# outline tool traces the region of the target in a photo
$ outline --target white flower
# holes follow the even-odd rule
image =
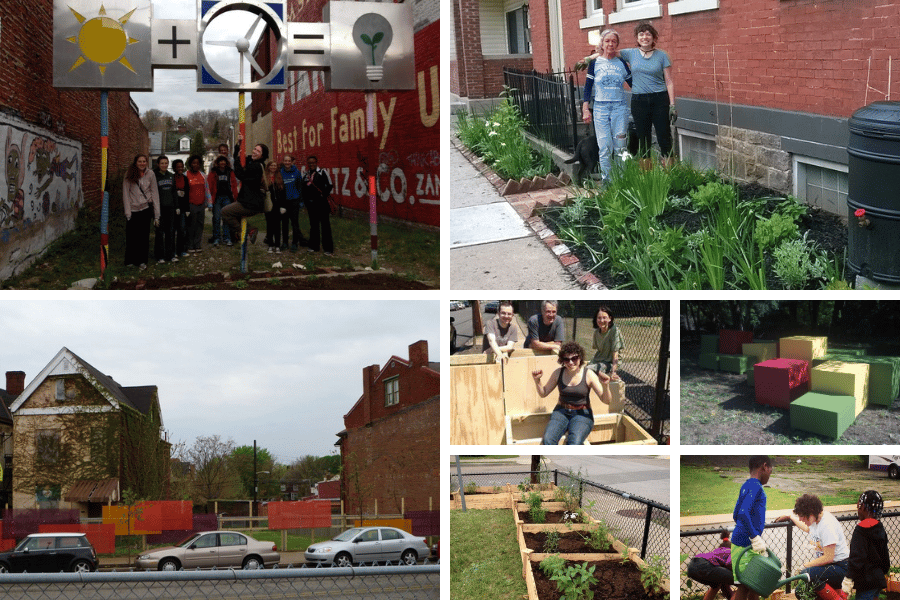
[[[628,160],[632,158],[632,155],[627,152],[627,150],[623,150],[620,156],[623,161]]]
[[[502,125],[498,122],[494,122],[493,125],[497,127],[499,127]]]
[[[491,131],[487,134],[490,136],[494,136],[499,135],[498,132],[494,131]]]
[[[502,142],[501,141],[501,146],[505,147],[506,145],[506,143]]]

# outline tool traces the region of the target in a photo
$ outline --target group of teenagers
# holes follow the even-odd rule
[[[813,558],[795,568],[797,574],[808,572],[811,586],[821,600],[846,599],[855,588],[857,600],[874,600],[887,585],[886,578],[890,568],[887,534],[881,520],[884,502],[878,491],[868,490],[860,494],[857,504],[858,521],[848,544],[839,521],[826,509],[817,495],[805,494],[797,498],[792,514],[778,517],[773,522],[790,522],[807,534],[814,549]],[[737,580],[736,573],[745,569],[754,556],[767,554],[767,545],[763,538],[766,509],[766,496],[764,488],[773,471],[773,460],[767,456],[752,456],[749,460],[750,476],[740,489],[733,516],[736,525],[730,538],[726,531],[722,535],[722,543],[713,552],[697,554],[688,565],[688,576],[710,587],[703,600],[712,600],[720,589],[728,600],[758,600],[759,594]]]
[[[542,383],[543,369],[534,370],[532,374],[538,395],[543,398],[549,395],[555,388],[559,390],[559,400],[552,413],[542,439],[542,445],[557,445],[565,434],[567,445],[582,445],[594,426],[590,394],[592,390],[603,404],[609,405],[611,400],[609,381],[620,378],[616,372],[620,365],[620,356],[625,347],[622,337],[614,322],[614,315],[608,306],[599,306],[593,320],[594,333],[592,343],[595,353],[590,362],[586,364],[586,350],[575,341],[566,341],[565,321],[558,313],[558,302],[546,299],[541,305],[541,312],[529,318],[524,346],[536,351],[557,354],[560,366],[551,373],[546,383]],[[518,338],[518,328],[513,324],[514,310],[511,301],[499,301],[497,315],[485,325],[482,351],[491,350],[497,362],[506,360],[513,351]]]
[[[675,93],[670,58],[666,52],[656,47],[659,34],[650,23],[641,23],[634,30],[637,47],[619,49],[621,42],[618,33],[612,29],[602,30],[596,53],[586,58],[587,72],[583,95],[582,116],[585,123],[593,124],[599,149],[599,163],[603,182],[608,182],[615,159],[620,159],[626,149],[629,113],[634,121],[639,156],[643,167],[649,168],[651,163],[652,132],[655,132],[661,155],[666,164],[671,164],[673,143],[670,122],[677,118]],[[626,99],[626,84],[632,89],[630,111]]]
[[[289,248],[293,251],[305,246],[310,253],[322,250],[330,257],[334,249],[330,223],[330,196],[333,186],[327,172],[319,167],[316,156],[307,157],[306,170],[300,171],[294,164],[294,158],[287,154],[280,163],[268,160],[270,152],[265,144],[256,144],[244,162],[240,158],[241,137],[235,146],[233,156],[228,158],[228,146],[222,143],[209,174],[203,173],[201,156],[191,155],[186,164],[180,159],[173,161],[171,172],[168,157],[159,155],[156,168],[151,169],[148,157],[142,154],[136,156],[126,173],[123,185],[123,201],[126,220],[125,265],[145,269],[149,260],[149,236],[152,224],[155,228],[154,258],[160,263],[177,262],[190,254],[202,252],[202,239],[207,209],[212,211],[212,236],[208,243],[231,246],[240,241],[241,220],[265,211],[267,231],[264,241],[270,253],[278,253]],[[299,228],[299,210],[305,204],[312,229],[308,241]],[[256,242],[257,230],[251,227],[247,234],[252,243]],[[289,233],[294,235],[289,246]]]

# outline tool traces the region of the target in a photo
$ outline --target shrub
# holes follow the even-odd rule
[[[608,538],[608,529],[605,523],[601,521],[597,523],[596,527],[587,534],[582,536],[588,546],[595,551],[601,552],[609,548],[611,545]]]
[[[530,492],[525,499],[530,509],[539,508],[542,503],[542,497],[540,493],[536,492]]]
[[[821,261],[811,259],[811,253],[812,249],[805,238],[784,242],[772,252],[774,260],[773,269],[777,278],[783,283],[785,289],[797,290],[805,288],[808,281],[813,278],[820,278],[824,276],[825,268]]]
[[[548,531],[546,534],[545,541],[543,547],[544,553],[552,554],[557,553],[559,549],[560,533],[559,531]]]
[[[661,594],[668,597],[668,591],[662,587],[662,582],[666,579],[668,568],[663,565],[661,558],[657,556],[653,556],[647,562],[646,566],[641,572],[641,581],[644,587],[648,592]]]
[[[478,487],[476,483],[472,481],[470,481],[470,482],[466,484],[464,489],[466,494],[473,494],[477,492]]]
[[[532,506],[529,511],[529,514],[532,521],[534,524],[544,523],[546,519],[546,510],[538,506]]]

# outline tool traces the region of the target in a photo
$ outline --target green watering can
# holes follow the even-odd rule
[[[735,570],[735,577],[739,583],[747,586],[762,597],[767,597],[775,590],[791,581],[800,579],[810,582],[809,574],[805,573],[784,579],[780,579],[782,572],[782,566],[776,555],[767,549],[768,556],[760,555],[753,556],[744,568],[740,569],[740,561],[742,554],[750,548],[746,547],[740,550],[734,558]]]

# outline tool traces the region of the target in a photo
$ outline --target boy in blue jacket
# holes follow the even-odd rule
[[[773,469],[772,459],[767,456],[751,456],[749,460],[750,477],[741,487],[733,514],[736,525],[731,538],[732,546],[732,569],[737,572],[738,562],[735,558],[738,552],[749,547],[750,550],[745,551],[739,562],[742,568],[755,554],[766,554],[766,546],[760,537],[764,527],[766,508],[766,497],[763,487],[768,481]],[[732,600],[758,600],[760,595],[739,582]]]

